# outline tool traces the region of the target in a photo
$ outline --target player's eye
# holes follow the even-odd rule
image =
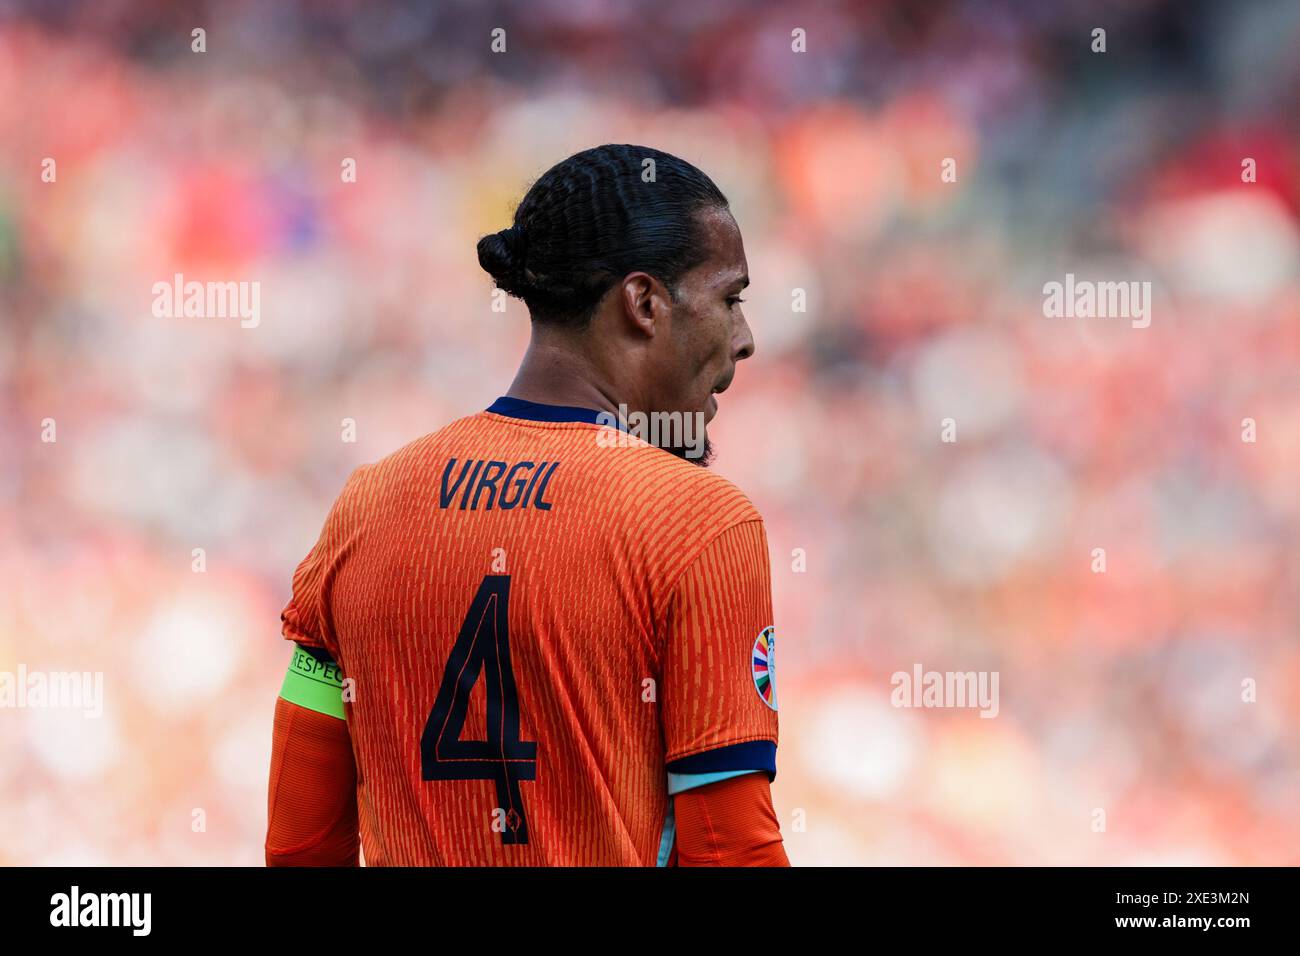
[[[727,302],[729,306],[734,306],[743,302],[746,301],[738,296],[727,296]]]

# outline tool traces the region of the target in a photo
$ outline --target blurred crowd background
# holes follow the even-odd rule
[[[711,427],[719,470],[744,488],[767,518],[780,649],[781,742],[774,798],[794,864],[1298,864],[1300,855],[1300,7],[1295,3],[737,2],[304,2],[5,4],[0,24],[0,667],[104,672],[104,716],[61,710],[0,710],[0,864],[260,864],[273,705],[289,656],[277,616],[346,474],[502,394],[528,337],[521,303],[496,313],[474,243],[501,227],[533,178],[573,151],[609,141],[649,144],[700,164],[728,195],[745,239],[753,283],[744,308],[758,342]],[[1044,318],[1043,285],[1066,276],[1153,283],[1152,321]],[[999,715],[891,707],[891,674],[925,670],[999,672]],[[262,321],[155,317],[152,286],[177,274],[201,281],[260,281]],[[193,28],[206,30],[206,53],[191,52]],[[806,30],[807,52],[791,52],[793,29]],[[1106,29],[1106,53],[1091,52],[1095,27]]]

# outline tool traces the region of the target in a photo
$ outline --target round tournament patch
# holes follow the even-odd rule
[[[773,710],[777,710],[777,702],[774,681],[774,657],[775,645],[774,626],[768,626],[759,634],[754,643],[751,657],[752,675],[757,692],[764,702]]]

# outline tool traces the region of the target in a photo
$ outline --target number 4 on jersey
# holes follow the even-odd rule
[[[508,626],[510,581],[509,575],[488,575],[481,581],[447,662],[437,696],[421,738],[422,779],[427,780],[492,780],[496,782],[497,806],[505,812],[506,827],[502,833],[502,844],[528,844],[528,827],[518,781],[535,779],[537,746],[535,741],[521,741],[518,696],[510,659]],[[486,740],[461,740],[469,698],[482,673],[486,681]]]

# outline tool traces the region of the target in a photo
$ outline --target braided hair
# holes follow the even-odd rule
[[[533,184],[516,209],[511,227],[479,239],[477,250],[480,264],[494,279],[497,287],[526,303],[532,320],[581,328],[589,323],[601,298],[613,284],[632,271],[643,271],[660,279],[672,293],[681,276],[704,259],[697,214],[710,207],[728,208],[728,200],[705,173],[680,158],[649,147],[622,144],[600,146],[577,153],[552,167]]]

